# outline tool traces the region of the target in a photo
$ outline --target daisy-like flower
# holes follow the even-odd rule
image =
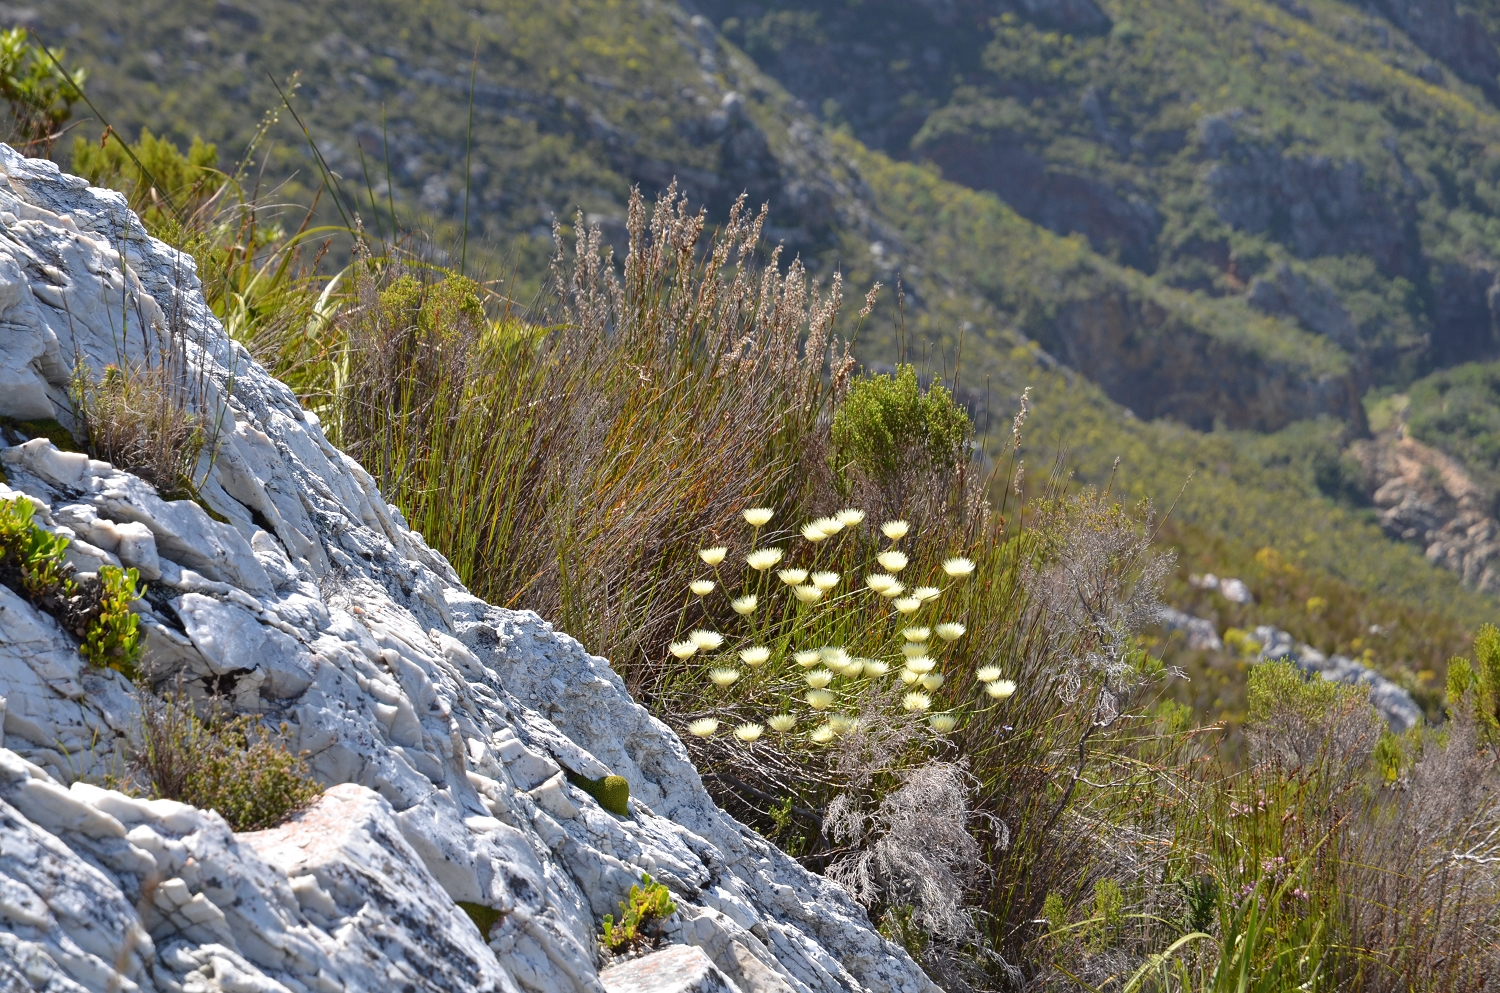
[[[753,667],[761,665],[768,661],[770,654],[769,648],[762,646],[753,646],[741,650],[738,654],[741,660],[746,664]]]
[[[824,723],[810,732],[809,737],[814,743],[825,744],[832,741],[836,736],[836,732],[830,724]]]
[[[698,554],[701,560],[706,564],[710,566],[717,566],[723,561],[727,553],[727,548],[723,546],[715,546],[717,547],[704,548],[699,550]]]
[[[918,657],[907,659],[905,666],[908,670],[915,672],[921,675],[932,671],[935,666],[935,661],[929,656]]]
[[[769,718],[767,722],[774,731],[781,732],[785,732],[790,730],[796,725],[796,719],[794,715],[784,713],[775,715]]]
[[[721,689],[727,688],[740,678],[740,671],[727,667],[715,667],[708,672],[708,679]]]
[[[931,634],[931,629],[927,627],[906,627],[902,632],[904,639],[908,642],[920,643],[928,640]]]
[[[1001,670],[996,666],[991,665],[983,667],[977,670],[975,674],[976,679],[984,683],[992,682],[999,679],[1001,675]]]
[[[952,642],[963,636],[967,632],[963,624],[952,622],[938,624],[935,629],[937,635],[945,641]]]
[[[685,640],[687,641],[674,642],[669,645],[669,652],[677,658],[681,660],[685,660],[690,657],[697,651],[699,646],[693,640]]]
[[[859,722],[857,718],[848,715],[838,714],[831,714],[827,722],[836,735],[840,735],[849,733],[858,727]]]
[[[929,646],[922,642],[906,642],[901,649],[903,655],[908,658],[913,658],[926,655],[929,651]]]
[[[975,568],[975,564],[969,559],[965,557],[954,557],[946,560],[942,563],[942,569],[949,576],[955,578],[962,578],[971,574]]]
[[[889,599],[894,599],[901,596],[905,592],[905,588],[903,584],[897,582],[878,592]]]
[[[866,585],[871,589],[878,593],[883,593],[894,586],[900,585],[898,581],[894,576],[883,573],[877,573],[866,576]]]
[[[746,723],[737,727],[734,732],[735,736],[742,741],[748,743],[753,742],[761,736],[763,731],[763,726],[757,723]]]
[[[822,598],[824,591],[816,586],[806,585],[801,585],[792,588],[792,592],[801,603],[811,604],[816,602]]]
[[[924,602],[937,598],[941,592],[940,588],[929,586],[916,587],[912,592],[912,596]]]
[[[849,659],[846,665],[843,667],[842,674],[848,677],[854,678],[859,676],[864,672],[866,664],[871,660],[855,657]]]
[[[793,658],[797,665],[807,668],[817,664],[822,658],[821,654],[815,650],[806,650],[795,653]]]
[[[852,527],[862,523],[865,517],[865,513],[860,510],[851,508],[838,511],[834,516],[842,524],[846,527]]]
[[[886,661],[871,659],[863,660],[863,671],[866,676],[882,676],[888,673],[890,669],[889,665]]]
[[[789,586],[795,586],[799,585],[805,581],[808,575],[807,570],[799,569],[784,569],[777,572],[778,578],[785,584]]]
[[[813,525],[830,537],[836,534],[844,528],[844,524],[835,517],[824,517],[813,521]]]
[[[722,634],[702,629],[696,629],[687,635],[687,640],[696,645],[698,649],[708,651],[714,650],[720,647],[724,640]]]
[[[941,687],[945,681],[945,677],[941,673],[931,672],[921,676],[919,681],[925,690],[931,691],[935,691]]]
[[[850,657],[845,649],[841,647],[826,647],[819,650],[819,655],[821,659],[832,667],[842,667],[850,661]]]
[[[902,698],[902,705],[907,711],[920,712],[927,710],[931,705],[931,699],[928,694],[918,691],[906,693]]]
[[[758,597],[752,593],[738,598],[731,601],[731,606],[739,615],[746,616],[754,612],[758,604]]]
[[[783,558],[783,551],[779,548],[765,548],[753,552],[746,556],[746,563],[755,570],[763,572],[775,566]]]
[[[743,513],[744,520],[753,527],[758,528],[768,523],[774,515],[774,509],[761,507],[759,508],[748,508]]]
[[[939,733],[947,733],[952,731],[956,728],[957,722],[957,716],[949,713],[938,713],[929,716],[929,724],[933,729]]]
[[[893,541],[899,540],[908,534],[909,530],[909,523],[904,520],[895,520],[886,522],[881,525],[881,531],[887,538]]]
[[[834,678],[834,674],[826,669],[816,669],[806,674],[804,678],[808,685],[815,689],[822,689],[828,687]]]
[[[689,588],[692,593],[700,597],[705,596],[712,592],[715,587],[714,581],[705,579],[700,579],[692,582]]]
[[[689,733],[697,737],[706,738],[714,734],[720,723],[716,718],[709,717],[699,719],[690,723],[687,729]]]
[[[992,698],[1003,701],[1011,696],[1016,692],[1017,686],[1014,681],[1001,679],[986,684],[985,691]]]
[[[908,668],[903,668],[900,673],[900,679],[904,684],[911,685],[919,681],[922,674],[915,672]]]
[[[834,694],[826,689],[812,689],[807,692],[804,698],[810,707],[816,710],[825,710],[834,703]]]
[[[811,522],[804,525],[801,529],[801,535],[807,542],[816,543],[823,541],[830,536],[815,524]]]
[[[831,589],[839,583],[840,577],[839,573],[830,571],[820,571],[812,574],[811,579],[814,586],[821,590],[827,590]]]
[[[890,573],[896,573],[905,568],[909,560],[904,553],[894,550],[889,550],[877,556],[877,562]]]
[[[922,601],[914,597],[909,598],[902,598],[894,600],[893,605],[898,612],[904,615],[908,615],[916,612],[922,606]]]

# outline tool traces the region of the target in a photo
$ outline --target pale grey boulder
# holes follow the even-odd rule
[[[287,729],[328,791],[308,811],[276,830],[235,836],[214,813],[134,799],[87,784],[123,770],[137,716],[129,683],[117,673],[89,670],[69,635],[22,598],[0,590],[0,709],[5,717],[0,776],[0,987],[65,990],[476,990],[599,993],[598,926],[646,871],[670,887],[680,911],[665,926],[668,942],[698,947],[741,992],[834,990],[914,993],[936,989],[900,948],[881,938],[845,892],[804,869],[712,804],[677,737],[632,700],[610,665],[531,613],[496,609],[469,594],[445,559],[413,532],[363,469],[329,444],[315,418],[226,335],[204,305],[191,260],[147,236],[120,198],[0,146],[0,414],[19,419],[68,416],[66,387],[75,354],[94,366],[142,358],[142,340],[171,327],[205,389],[202,402],[221,443],[201,495],[220,521],[192,502],[164,500],[139,477],[35,439],[0,450],[0,498],[29,497],[39,525],[72,538],[79,563],[133,564],[152,580],[140,615],[149,640],[141,671],[160,687],[180,682],[190,697],[214,693]],[[568,781],[567,773],[625,776],[632,788],[629,817],[615,817]],[[454,901],[487,905],[502,916],[484,937]],[[50,875],[40,876],[11,851],[35,852]]]

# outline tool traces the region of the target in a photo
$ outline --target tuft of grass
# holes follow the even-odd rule
[[[185,362],[168,357],[166,361],[140,364],[108,365],[96,382],[86,362],[75,366],[70,391],[74,413],[85,448],[92,457],[104,460],[153,484],[164,499],[192,498],[196,495],[198,463],[206,444],[201,395],[194,399],[191,379],[184,371]]]

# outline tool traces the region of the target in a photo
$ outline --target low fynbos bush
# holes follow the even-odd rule
[[[621,916],[618,924],[612,915],[605,915],[602,924],[602,944],[611,952],[629,951],[653,939],[660,924],[677,910],[666,886],[653,882],[648,874],[644,874],[640,885],[632,885],[626,900],[620,903]]]
[[[178,352],[179,342],[162,342],[163,353],[156,361],[139,365],[108,365],[97,382],[86,364],[75,367],[70,393],[83,444],[90,454],[152,483],[164,499],[192,498],[198,490],[194,472],[207,440],[201,416],[192,409],[202,397]]]
[[[151,797],[170,799],[217,811],[235,831],[254,831],[276,826],[319,794],[321,788],[309,777],[305,762],[287,748],[284,727],[272,734],[251,716],[197,718],[182,699],[172,696],[163,701],[142,700],[142,742],[136,758],[137,772],[146,779]]]

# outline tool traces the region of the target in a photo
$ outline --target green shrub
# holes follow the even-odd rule
[[[42,48],[32,41],[26,29],[20,27],[0,32],[0,97],[10,103],[12,126],[5,139],[18,147],[23,154],[35,157],[49,157],[59,135],[60,128],[70,116],[86,76],[84,69],[75,69],[65,77]],[[59,50],[55,55],[60,65],[64,54]]]
[[[612,915],[605,915],[602,924],[602,942],[605,948],[612,952],[628,951],[652,939],[659,923],[672,915],[677,909],[666,886],[653,882],[648,874],[644,874],[640,885],[632,885],[626,900],[620,903],[621,917],[618,926]]]
[[[110,131],[102,144],[87,141],[81,136],[74,139],[72,171],[88,180],[93,185],[120,190],[150,230],[154,232],[160,224],[180,224],[213,198],[226,183],[227,177],[217,169],[218,159],[217,146],[195,137],[185,155],[169,138],[155,136],[148,128],[142,128],[139,139],[127,149],[121,136]]]
[[[967,458],[966,447],[973,431],[967,414],[939,382],[922,391],[913,365],[900,365],[894,376],[884,375],[857,380],[835,413],[831,434],[841,469],[853,468],[882,487],[895,488],[903,477],[913,473],[947,472]]]
[[[1485,743],[1500,742],[1500,630],[1493,625],[1483,625],[1474,639],[1474,661],[1461,657],[1450,660],[1447,684],[1447,702],[1450,716],[1455,716],[1461,711],[1471,715],[1475,722],[1480,740]]]
[[[603,809],[624,818],[630,814],[628,804],[630,795],[629,784],[623,777],[611,775],[595,779],[591,779],[569,772],[567,780],[597,800]]]

